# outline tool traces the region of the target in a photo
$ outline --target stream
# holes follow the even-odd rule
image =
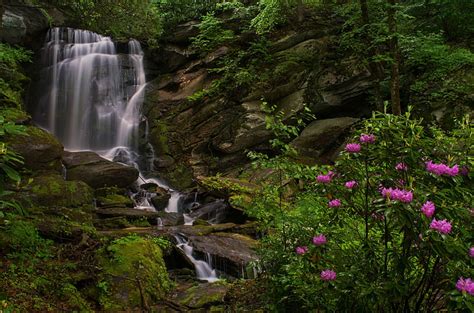
[[[39,103],[32,115],[35,123],[55,135],[69,152],[92,151],[111,161],[123,163],[137,168],[140,174],[131,197],[134,203],[134,208],[149,211],[156,211],[150,199],[157,194],[140,186],[146,185],[159,187],[167,191],[170,196],[165,212],[183,214],[185,225],[192,225],[195,220],[183,206],[183,195],[156,177],[147,177],[144,173],[153,171],[153,148],[145,137],[148,155],[140,155],[139,142],[142,128],[146,138],[148,134],[148,124],[141,112],[146,83],[143,59],[144,54],[139,42],[133,39],[128,42],[128,54],[117,53],[116,44],[109,38],[89,31],[69,28],[51,28],[48,33],[42,52],[42,78],[38,83],[38,88],[41,92]],[[211,255],[205,252],[205,259],[199,259],[194,252],[194,248],[184,234],[174,234],[177,246],[194,266],[198,279],[210,282],[218,280]],[[194,202],[188,203],[191,207],[199,205],[196,193]],[[159,217],[157,223],[158,228],[162,222]]]

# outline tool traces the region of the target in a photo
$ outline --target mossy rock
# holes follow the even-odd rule
[[[98,254],[98,260],[102,270],[101,276],[102,280],[99,284],[101,292],[99,301],[104,310],[112,312],[140,307],[143,309],[163,298],[167,292],[171,289],[172,285],[167,272],[163,258],[162,251],[158,245],[150,239],[140,237],[136,235],[129,235],[115,240],[105,248],[100,250]]]
[[[9,147],[24,158],[24,167],[33,171],[46,170],[53,170],[58,172],[62,172],[61,158],[63,154],[63,147],[55,137],[46,131],[37,127],[27,125],[25,134],[21,135],[10,135],[6,136],[6,142]]]
[[[194,309],[209,308],[214,307],[215,310],[217,305],[224,303],[224,298],[229,286],[226,282],[222,281],[212,283],[200,284],[192,287],[186,290],[180,295],[180,299],[177,299],[180,304],[188,307]],[[213,311],[216,312],[221,312],[219,311]]]
[[[31,184],[25,188],[29,195],[29,200],[36,205],[50,207],[92,207],[93,205],[93,191],[86,183],[79,181],[65,181],[62,176],[52,173],[54,174],[47,174],[42,176],[34,177]]]
[[[130,207],[130,208],[134,206],[134,204],[131,198],[123,195],[117,194],[109,194],[109,195],[97,197],[96,199],[97,201],[97,205],[101,207]]]

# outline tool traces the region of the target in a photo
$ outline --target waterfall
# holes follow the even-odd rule
[[[33,115],[35,122],[58,137],[66,149],[71,151],[92,150],[109,160],[124,163],[135,167],[140,170],[139,162],[140,158],[138,144],[140,123],[144,122],[146,136],[148,132],[148,122],[142,119],[141,108],[144,98],[146,82],[143,61],[144,54],[138,41],[132,39],[128,43],[128,54],[118,53],[115,45],[111,38],[88,31],[69,28],[51,28],[48,33],[42,52],[43,70],[38,84],[39,94],[38,104]],[[154,184],[167,190],[171,195],[166,212],[171,213],[182,213],[181,206],[183,195],[156,178],[145,178],[141,173],[137,183],[138,191],[132,195],[136,209],[155,210],[150,200],[157,194],[138,187],[142,184]],[[196,267],[198,278],[210,281],[217,280],[215,272],[210,265],[211,258],[205,261],[195,259],[192,255],[192,248],[184,239],[178,237],[178,247],[183,250]],[[149,172],[153,169],[153,147],[148,144],[145,166]],[[158,227],[163,224],[161,219],[157,221]]]
[[[216,275],[216,271],[212,267],[212,259],[209,253],[206,254],[206,261],[196,259],[193,255],[193,248],[185,238],[183,235],[176,235],[175,238],[178,242],[177,247],[183,251],[187,257],[193,264],[195,267],[197,278],[201,280],[205,280],[209,282],[214,282],[219,280]]]
[[[138,130],[141,119],[140,110],[143,100],[145,85],[145,75],[143,63],[143,52],[138,41],[132,39],[128,44],[128,55],[118,54],[115,45],[110,38],[85,30],[66,28],[51,28],[47,35],[46,43],[42,51],[43,63],[44,67],[39,84],[42,92],[34,118],[37,123],[58,137],[67,150],[83,150],[106,151],[118,146],[136,150],[138,145]]]

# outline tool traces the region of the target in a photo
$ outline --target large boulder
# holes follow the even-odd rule
[[[101,157],[96,153],[88,151],[81,152],[65,152],[63,159],[63,162],[67,170],[66,179],[69,180],[78,180],[86,182],[89,185],[94,188],[98,188],[110,186],[127,187],[137,180],[139,173],[136,168],[122,164],[109,161]]]
[[[316,160],[320,156],[329,149],[337,148],[339,139],[349,130],[351,126],[355,124],[360,119],[348,117],[339,117],[341,118],[336,118],[317,120],[309,124],[297,138],[290,143],[298,152],[300,157]]]
[[[87,206],[92,208],[94,198],[92,189],[85,183],[80,181],[65,181],[61,175],[57,174],[45,174],[45,175],[34,177],[29,185],[25,189],[27,197],[23,197],[23,193],[20,194],[22,198],[18,199],[27,206],[36,205],[50,207],[70,207],[68,208]]]
[[[107,288],[100,289],[99,301],[104,311],[111,312],[131,312],[131,309],[135,309],[140,308],[144,311],[149,311],[151,305],[162,299],[171,288],[172,284],[169,279],[163,258],[163,253],[159,246],[151,239],[142,238],[135,235],[125,237],[114,240],[110,245],[105,248],[100,250],[98,254],[98,262],[102,272],[100,276],[102,282]]]
[[[11,135],[7,136],[6,141],[9,147],[15,152],[23,157],[24,165],[26,168],[34,171],[43,170],[53,170],[58,172],[62,172],[61,158],[63,154],[63,147],[55,137],[46,131],[37,127],[27,125],[25,134],[19,135]]]
[[[240,277],[245,276],[246,268],[249,263],[257,259],[257,255],[254,249],[257,245],[257,241],[247,236],[233,233],[226,233],[214,233],[204,236],[192,236],[188,237],[190,245],[192,245],[196,254],[203,256],[208,253],[213,257],[213,262],[218,270],[223,271],[234,277]]]

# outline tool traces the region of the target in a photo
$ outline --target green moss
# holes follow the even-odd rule
[[[174,187],[178,189],[185,189],[190,187],[194,185],[193,178],[193,174],[190,168],[186,167],[185,165],[179,164],[171,171],[167,173],[163,173],[168,182]]]
[[[111,205],[118,206],[133,207],[133,202],[130,197],[125,196],[117,194],[109,194],[109,195],[97,197],[97,202],[102,206],[113,206]]]
[[[186,290],[186,293],[183,298],[179,300],[180,304],[193,308],[201,308],[210,307],[216,304],[223,303],[224,298],[228,285],[225,281],[219,281],[214,283],[206,285],[203,289],[203,285],[197,285],[190,288]]]
[[[151,240],[134,235],[130,235],[115,240],[108,246],[104,249],[100,250],[98,256],[99,263],[102,268],[101,281],[98,287],[100,290],[100,302],[105,310],[113,311],[122,310],[130,308],[142,307],[141,295],[145,298],[147,305],[151,304],[159,300],[171,289],[172,285],[169,279],[163,259],[160,247]]]
[[[52,174],[48,175],[35,177],[30,186],[26,187],[30,189],[29,191],[31,203],[33,203],[44,206],[59,207],[77,207],[85,205],[92,206],[93,198],[93,192],[91,188],[83,182],[77,181],[65,181],[59,174]]]
[[[168,128],[167,124],[162,121],[157,121],[155,122],[155,126],[153,129],[151,133],[151,141],[156,150],[159,155],[169,154],[170,152],[169,146],[168,143]]]

